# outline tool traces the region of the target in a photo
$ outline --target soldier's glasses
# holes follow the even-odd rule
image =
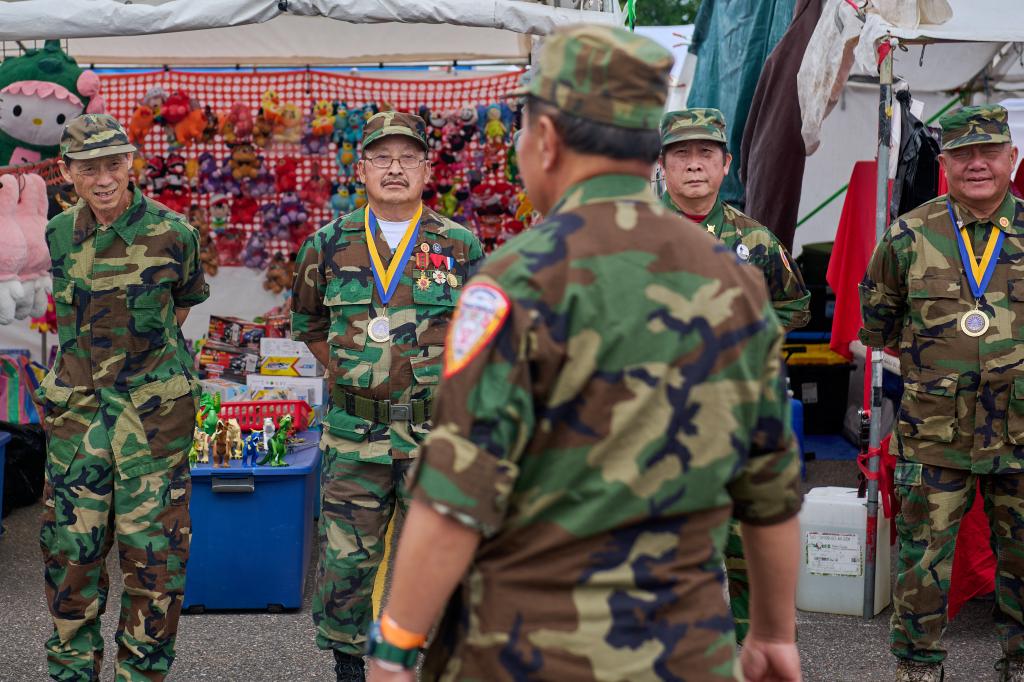
[[[422,165],[427,159],[411,155],[405,155],[398,157],[393,157],[386,155],[379,155],[372,157],[367,157],[366,160],[370,162],[374,167],[381,169],[386,169],[390,168],[393,162],[398,161],[399,165],[404,169],[409,170],[415,169]]]

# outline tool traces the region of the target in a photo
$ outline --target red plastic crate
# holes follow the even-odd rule
[[[256,431],[262,429],[264,418],[272,417],[276,425],[284,415],[291,414],[293,422],[290,433],[307,429],[311,421],[313,410],[307,402],[302,400],[270,400],[266,401],[249,401],[227,402],[222,403],[218,417],[226,419],[233,418],[237,420],[242,430]]]

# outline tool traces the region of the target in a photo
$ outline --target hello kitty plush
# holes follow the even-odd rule
[[[15,314],[16,319],[22,319],[28,316],[39,317],[46,313],[48,301],[48,294],[52,292],[52,279],[50,275],[51,262],[45,235],[47,222],[48,200],[45,181],[39,174],[26,174],[19,177],[20,193],[16,211],[16,219],[26,244],[26,260],[19,273],[19,278],[24,289],[24,297],[17,303]]]
[[[14,175],[5,174],[0,177],[0,244],[5,245],[0,251],[0,325],[10,324],[15,318],[16,304],[24,298],[24,288],[18,276],[26,260],[27,252],[24,236],[18,224],[16,215],[19,196],[18,180]]]

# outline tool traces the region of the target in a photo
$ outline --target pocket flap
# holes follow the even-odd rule
[[[911,367],[907,369],[905,380],[905,389],[933,395],[948,397],[955,397],[959,373],[946,373],[920,368]]]
[[[452,287],[446,284],[438,284],[430,278],[430,285],[425,289],[420,289],[418,285],[413,287],[413,299],[414,303],[422,305],[453,307],[457,304],[459,294],[464,278],[454,275],[456,277],[458,286]]]
[[[187,378],[181,374],[177,374],[164,379],[157,380],[132,388],[129,392],[132,403],[136,408],[140,409],[155,400],[154,404],[149,406],[154,407],[166,401],[173,400],[191,393],[192,388]]]
[[[430,385],[439,383],[442,364],[440,355],[436,358],[411,358],[410,362],[414,378],[417,384],[421,384]]]
[[[48,402],[61,407],[67,407],[72,394],[72,387],[58,385],[56,375],[53,371],[49,371],[45,376],[35,393],[40,402]]]
[[[53,277],[53,289],[52,294],[55,301],[64,304],[73,304],[74,300],[75,284],[73,280],[57,277]]]
[[[925,279],[915,279],[910,281],[909,296],[913,298],[946,299],[959,299],[961,291],[959,279],[935,277],[929,277]]]
[[[1024,302],[1024,279],[1012,279],[1008,281],[1008,289],[1009,299],[1014,302]]]
[[[921,463],[904,461],[897,461],[894,473],[893,481],[895,485],[918,486],[922,484],[922,470],[923,468]]]
[[[323,303],[327,306],[350,305],[369,305],[372,300],[373,283],[372,276],[368,275],[367,271],[349,272],[342,270],[342,276],[335,277],[327,281]]]

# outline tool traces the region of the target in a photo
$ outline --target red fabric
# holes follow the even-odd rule
[[[1018,197],[1024,197],[1024,163],[1021,163],[1018,167],[1012,182],[1011,188]]]
[[[826,278],[836,297],[830,346],[833,351],[843,356],[848,360],[853,360],[849,344],[858,338],[858,332],[862,325],[858,286],[864,275],[875,243],[876,165],[875,161],[858,161],[854,166],[840,219]]]
[[[946,175],[940,163],[939,170],[939,178],[937,191],[937,195],[941,196],[942,195],[948,193],[948,184]]]
[[[962,520],[958,534],[954,557],[947,612],[950,619],[954,618],[963,604],[973,598],[993,591],[996,565],[996,560],[990,545],[990,532],[979,485],[974,502]]]
[[[684,211],[683,214],[688,218],[699,225],[706,218],[708,214],[689,214]]]

